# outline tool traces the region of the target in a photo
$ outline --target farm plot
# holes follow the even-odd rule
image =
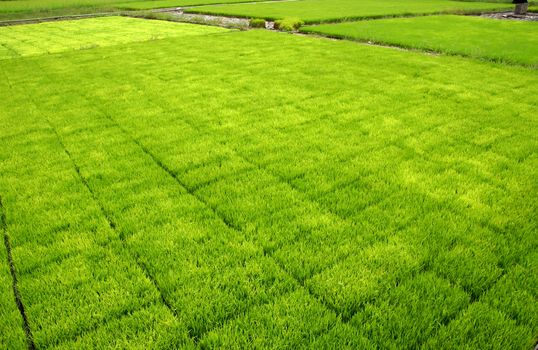
[[[73,14],[110,11],[114,10],[113,4],[122,1],[114,0],[12,0],[8,1],[0,1],[0,20],[7,20],[21,18],[33,18]],[[122,2],[133,1],[137,0],[125,0]]]
[[[76,14],[115,11],[122,9],[145,9],[194,5],[222,3],[232,3],[242,1],[240,0],[147,0],[143,1],[139,0],[0,0],[0,20],[5,20],[23,18],[33,18]]]
[[[14,26],[0,27],[0,60],[3,59],[24,56],[48,54],[72,50],[80,50],[89,49],[101,46],[108,46],[131,42],[156,40],[168,37],[222,33],[229,31],[223,28],[159,21],[153,22],[139,19],[124,17],[107,17],[101,18],[62,22],[55,22],[36,24],[25,26]],[[29,31],[33,35],[28,35]]]
[[[427,17],[404,18],[321,25],[301,28],[301,32],[322,34],[334,37],[395,45],[412,48],[423,49],[452,54],[456,54],[504,62],[528,65],[538,67],[538,25],[532,22],[495,20],[487,18],[464,16],[425,16]]]
[[[265,31],[253,31],[179,37],[1,61],[0,195],[5,216],[4,232],[9,236],[21,294],[37,348],[117,347],[122,348],[262,347],[285,348],[457,348],[532,349],[538,335],[537,183],[538,77],[535,70],[451,57],[440,57]],[[0,320],[9,333],[0,340],[25,344],[14,317]],[[10,281],[4,267],[2,293]]]
[[[142,1],[138,0],[138,1],[119,3],[114,5],[115,8],[130,10],[142,10],[160,8],[167,8],[183,6],[192,6],[201,5],[231,3],[250,2],[267,1],[269,0],[223,0],[225,1],[217,0],[149,0]]]
[[[510,7],[511,5],[495,3],[465,2],[440,0],[408,0],[404,1],[394,0],[383,1],[369,0],[356,1],[352,0],[306,0],[302,1],[278,2],[271,3],[241,4],[202,6],[184,10],[187,12],[267,19],[298,18],[307,23],[315,23],[370,18],[438,13],[471,13]]]

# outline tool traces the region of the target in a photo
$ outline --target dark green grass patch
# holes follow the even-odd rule
[[[121,1],[115,0],[10,0],[6,1],[0,1],[0,21],[4,21],[24,19],[31,19],[75,15],[101,13],[119,11],[113,5]]]
[[[141,10],[159,8],[213,4],[243,2],[246,0],[142,0],[42,0],[2,0],[0,3],[0,20],[6,20],[63,16],[112,12],[119,12],[122,10]],[[253,2],[258,0],[250,0]]]
[[[16,26],[0,27],[0,59],[15,58],[15,57],[57,53],[72,50],[82,50],[105,46],[117,45],[130,42],[156,40],[170,37],[192,35],[200,35],[227,32],[224,28],[204,26],[195,26],[190,24],[161,21],[155,21],[151,22],[146,20],[124,17],[103,17],[105,18],[86,19],[74,21],[33,24],[25,26]],[[32,37],[27,35],[28,31],[32,31]]]
[[[0,190],[6,209],[21,289],[37,344],[42,347],[232,347],[236,346],[338,348],[486,347],[493,338],[493,348],[530,348],[537,337],[533,309],[522,307],[536,297],[534,282],[537,243],[537,138],[538,77],[535,70],[455,57],[431,55],[265,31],[177,37],[1,61],[0,158]]]
[[[465,2],[438,0],[415,0],[405,1],[391,0],[382,2],[373,0],[358,1],[350,0],[334,0],[330,1],[320,0],[307,0],[303,1],[280,2],[270,3],[220,5],[208,6],[202,6],[184,10],[188,12],[270,19],[297,18],[302,20],[306,23],[314,23],[336,21],[342,21],[363,18],[374,18],[392,16],[399,16],[417,14],[475,12],[507,8],[512,5],[491,3]]]
[[[317,33],[334,37],[356,40],[366,41],[461,55],[510,63],[538,66],[538,28],[535,23],[522,21],[506,21],[467,16],[425,16],[427,17],[404,18],[321,25],[301,28],[302,33]]]
[[[249,26],[253,28],[265,28],[265,23],[267,22],[263,19],[253,18],[255,19],[251,19],[249,23]]]
[[[265,0],[198,0],[161,0],[139,1],[136,0],[127,2],[114,4],[115,8],[127,10],[143,10],[161,8],[168,8],[186,6],[193,6],[215,4],[240,3],[243,2],[248,2],[267,1]]]

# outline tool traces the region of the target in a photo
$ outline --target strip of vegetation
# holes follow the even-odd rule
[[[118,12],[122,10],[145,10],[150,9],[200,5],[242,2],[246,0],[148,0],[144,1],[136,0],[6,0],[0,1],[0,21],[19,19],[40,18],[72,15],[87,14]],[[252,3],[260,0],[251,0]]]
[[[128,2],[115,4],[114,7],[121,9],[130,10],[142,10],[162,8],[168,8],[190,6],[195,6],[215,4],[242,3],[249,3],[261,1],[272,1],[270,0],[154,0],[138,1],[137,0]],[[278,1],[280,0],[273,0]]]
[[[31,18],[38,18],[95,13],[100,13],[116,11],[112,4],[119,1],[115,0],[14,0],[10,1],[0,1],[0,20],[5,20]]]
[[[426,14],[441,13],[479,13],[483,11],[491,11],[501,9],[511,8],[513,5],[494,3],[465,2],[438,0],[410,0],[406,1],[390,0],[385,1],[369,0],[356,1],[352,0],[334,0],[330,1],[320,0],[307,0],[303,1],[265,3],[203,6],[185,9],[185,12],[212,14],[252,18],[263,18],[269,20],[274,20],[288,18],[297,18],[302,20],[306,23],[316,23],[342,21],[357,19]]]
[[[365,41],[444,53],[461,55],[500,62],[538,67],[538,31],[535,23],[520,21],[503,21],[477,17],[465,16],[425,16],[427,17],[404,18],[321,25],[301,28],[303,33],[315,33],[345,39]]]

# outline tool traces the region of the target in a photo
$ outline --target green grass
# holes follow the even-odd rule
[[[372,42],[435,51],[443,53],[456,54],[504,62],[528,65],[538,67],[538,26],[531,22],[517,21],[503,21],[486,18],[459,16],[428,16],[424,17],[389,19],[348,23],[330,24],[300,28],[303,33],[315,33],[334,37]]]
[[[183,6],[208,4],[233,3],[245,0],[147,0],[143,1],[137,0],[0,0],[0,21],[4,20],[61,16],[93,13],[117,11],[122,10],[139,10]]]
[[[169,8],[183,6],[192,6],[213,4],[230,3],[251,2],[264,1],[268,0],[149,0],[151,1],[145,0],[147,1],[133,1],[122,3],[115,4],[114,7],[121,9],[132,10],[142,10],[160,8]]]
[[[23,56],[50,54],[73,50],[85,50],[103,46],[119,45],[124,43],[157,40],[168,37],[224,33],[229,30],[223,28],[206,26],[197,26],[189,24],[160,21],[153,21],[124,17],[107,17],[103,18],[85,19],[75,21],[42,23],[23,26],[14,26],[0,27],[0,60]],[[30,30],[32,35],[28,36]]]
[[[535,70],[447,56],[438,56],[258,30],[204,35],[196,27],[186,26],[199,35],[185,35],[73,51],[67,40],[64,52],[5,59],[0,66],[0,191],[21,293],[37,348],[361,348],[452,348],[531,349],[538,338],[536,299],[538,295],[537,214],[538,138],[538,76]],[[5,264],[0,270],[2,299],[1,348],[24,348],[24,334],[8,291],[12,283]],[[160,23],[133,21],[131,29]],[[27,40],[32,39],[34,26],[27,26]],[[65,24],[85,26],[82,20]]]
[[[120,2],[117,0],[15,0],[5,1],[0,1],[0,20],[6,20],[24,18],[33,18],[57,16],[86,13],[106,12],[114,10],[113,4]]]
[[[254,18],[263,18],[271,20],[287,18],[298,18],[307,23],[312,23],[349,20],[353,19],[385,17],[418,14],[465,12],[469,13],[511,7],[513,5],[493,3],[464,2],[441,0],[408,0],[404,1],[396,0],[379,1],[375,0],[333,0],[329,1],[321,0],[305,0],[299,1],[252,4],[241,4],[202,6],[185,10],[185,12],[205,13]]]

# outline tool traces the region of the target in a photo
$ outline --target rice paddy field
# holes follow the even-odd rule
[[[112,4],[118,1],[112,0],[8,0],[0,0],[0,20],[8,20],[22,18],[34,18],[61,15],[70,14],[74,14],[90,12],[103,12],[112,10]]]
[[[300,1],[283,1],[259,3],[202,6],[186,9],[186,12],[255,18],[264,18],[270,20],[289,18],[296,18],[308,23],[316,23],[342,21],[357,19],[441,13],[477,13],[502,9],[513,8],[512,4],[465,1],[435,0],[386,0],[382,1],[372,0],[363,0],[359,1],[353,0],[304,0]]]
[[[138,0],[137,1],[133,1],[114,4],[114,8],[125,10],[145,10],[163,8],[171,8],[183,6],[194,6],[211,4],[236,3],[248,2],[253,3],[259,1],[287,1],[285,0],[222,0],[155,0],[146,0],[142,1]]]
[[[0,21],[5,20],[32,18],[39,18],[53,16],[61,16],[93,13],[116,12],[123,10],[138,10],[184,6],[241,2],[246,0],[143,0],[145,1],[137,0],[0,0]],[[258,0],[248,0],[251,1],[260,1]]]
[[[265,30],[235,30],[218,27],[122,17],[108,17],[0,27],[0,229],[5,245],[0,251],[0,349],[535,349],[538,341],[538,81],[535,24],[451,16],[432,16],[303,27],[301,35]],[[389,15],[446,11],[448,0],[415,0],[404,3],[354,3],[336,0],[327,12],[319,0],[304,0],[300,18],[309,21],[380,14]],[[286,8],[285,18],[299,5],[284,3],[221,6],[225,9],[257,8],[254,17],[280,16],[265,9]],[[505,4],[462,2],[457,5],[475,9]],[[402,48],[366,45],[360,40],[394,44]],[[513,36],[512,48],[503,44]]]
[[[443,53],[456,54],[510,63],[521,64],[538,67],[538,25],[532,22],[495,20],[470,16],[425,16],[421,17],[400,18],[330,24],[306,27],[300,29],[306,33],[316,33],[334,37],[374,42],[412,48],[429,50]]]
[[[0,59],[14,58],[27,56],[60,53],[66,51],[94,49],[98,47],[113,46],[133,42],[140,42],[163,39],[169,37],[222,33],[228,30],[223,28],[206,26],[194,26],[181,23],[173,23],[162,21],[147,21],[126,17],[104,17],[74,21],[64,21],[35,24],[30,26],[32,35],[28,36],[28,26],[8,26],[0,29],[1,34],[0,41]]]
[[[471,13],[512,7],[504,3],[508,0],[498,0],[494,2],[478,2],[439,0],[389,0],[382,4],[373,0],[362,0],[358,2],[353,0],[263,0],[115,0],[0,0],[0,21],[17,19],[49,17],[95,13],[119,12],[129,10],[148,10],[162,8],[171,8],[183,6],[197,6],[187,11],[214,14],[222,14],[230,16],[257,17],[272,19],[288,17],[298,17],[310,22],[330,21],[336,19],[392,16],[406,14],[445,12],[466,12]],[[211,5],[220,4],[216,7],[198,7],[202,5]],[[255,2],[262,2],[259,7],[251,7]],[[242,5],[235,7],[220,6],[229,4]]]

